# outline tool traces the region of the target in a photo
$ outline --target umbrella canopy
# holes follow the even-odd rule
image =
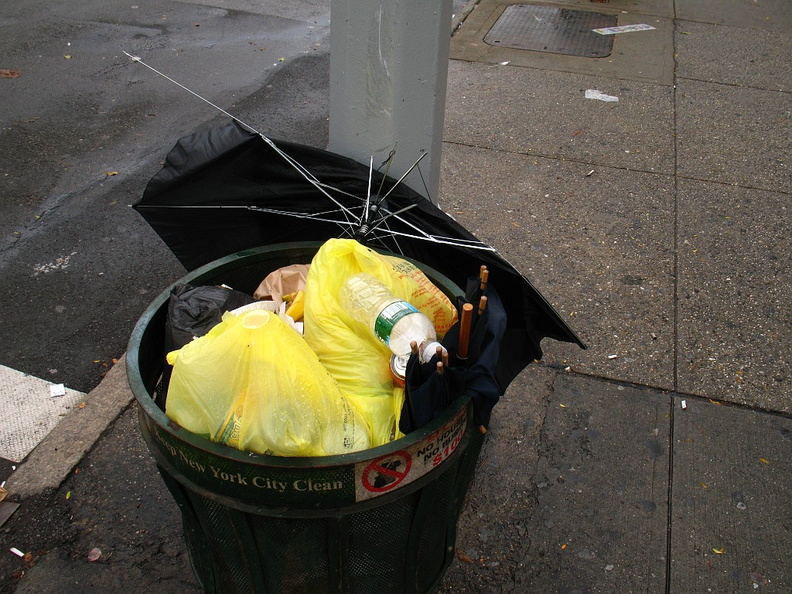
[[[494,375],[502,391],[529,362],[542,357],[541,340],[546,337],[586,346],[530,282],[496,252],[415,191],[380,172],[338,154],[254,134],[234,122],[181,138],[168,155],[163,169],[151,179],[141,200],[134,206],[189,271],[231,253],[264,245],[295,241],[319,241],[337,237],[355,237],[374,248],[382,248],[431,266],[461,287],[484,264],[489,270],[489,283],[498,288],[507,322]]]

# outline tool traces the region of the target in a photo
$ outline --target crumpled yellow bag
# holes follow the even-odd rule
[[[404,395],[403,389],[395,386],[389,369],[391,351],[370,332],[344,310],[339,301],[342,286],[350,276],[363,272],[371,274],[384,283],[394,295],[411,303],[433,321],[439,338],[456,322],[457,310],[450,301],[414,264],[400,258],[382,255],[350,239],[331,239],[324,244],[314,257],[306,280],[304,321],[305,340],[338,384],[341,392],[358,411],[369,425],[371,447],[381,445],[401,436],[398,426]]]
[[[366,423],[342,394],[339,387],[301,336],[273,313],[263,310],[253,310],[237,316],[227,312],[220,323],[202,337],[167,355],[168,362],[174,366],[166,402],[166,414],[185,429],[241,450],[284,456],[318,456],[349,453],[371,447]]]

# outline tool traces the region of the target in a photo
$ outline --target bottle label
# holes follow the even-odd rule
[[[244,410],[244,405],[241,404],[235,407],[230,411],[226,420],[216,433],[212,441],[217,442],[239,449],[240,433],[241,431],[242,417]]]
[[[405,301],[397,301],[385,307],[379,314],[376,319],[374,327],[374,332],[378,339],[388,345],[392,331],[397,322],[406,316],[418,312],[417,308]]]

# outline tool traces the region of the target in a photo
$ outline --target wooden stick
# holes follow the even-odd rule
[[[485,292],[487,286],[488,278],[488,269],[484,266],[480,272],[480,290]]]
[[[487,296],[481,296],[479,303],[478,310],[478,314],[479,316],[483,314],[487,304],[487,300],[488,300]]]
[[[460,321],[460,325],[459,342],[457,354],[458,358],[463,359],[467,359],[469,343],[472,317],[473,309],[473,305],[469,303],[465,303],[462,308],[462,313]]]

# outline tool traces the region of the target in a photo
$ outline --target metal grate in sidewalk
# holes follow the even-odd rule
[[[492,46],[585,57],[605,57],[611,54],[614,36],[595,33],[592,29],[616,26],[617,22],[617,15],[530,4],[509,5],[484,37],[484,42]]]

